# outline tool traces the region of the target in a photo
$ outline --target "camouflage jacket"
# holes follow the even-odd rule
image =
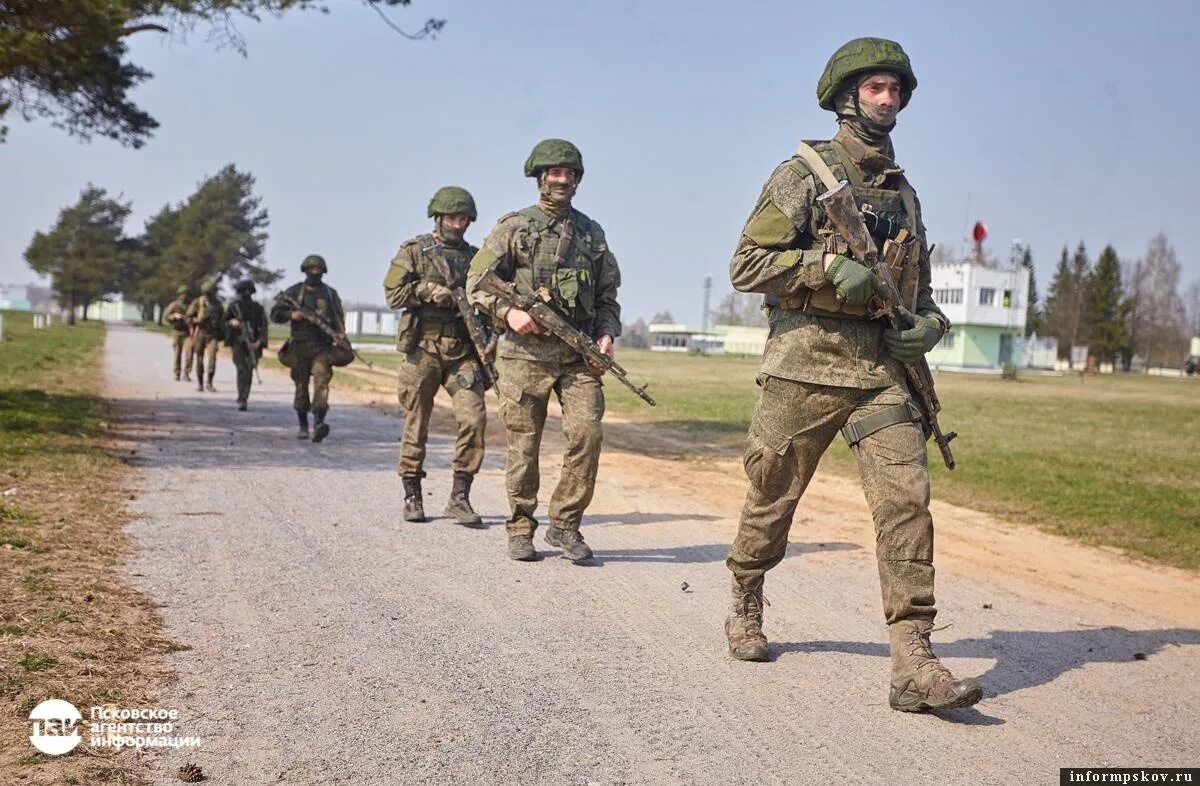
[[[903,367],[886,352],[882,339],[883,321],[780,306],[778,301],[801,292],[826,287],[823,267],[825,219],[815,200],[826,189],[801,158],[795,156],[779,165],[766,183],[741,235],[730,265],[731,282],[736,290],[766,294],[770,330],[760,369],[765,374],[802,382],[864,389],[886,387],[904,379]],[[920,238],[919,278],[916,284],[917,313],[937,315],[946,325],[950,324],[933,300],[925,232],[917,202],[915,217],[907,217],[898,191],[904,173],[888,158],[869,149],[843,128],[831,142],[811,143],[839,177],[849,180],[860,205],[869,200],[877,212],[904,221]]]
[[[283,290],[305,308],[314,312],[325,319],[336,331],[345,332],[345,317],[344,310],[338,293],[332,288],[322,283],[314,287],[308,287],[303,281]],[[292,321],[290,317],[292,307],[277,298],[270,312],[271,321],[281,324],[290,323],[291,339],[296,342],[332,345],[332,339],[316,325],[306,320]]]
[[[383,283],[387,303],[394,310],[404,309],[421,312],[423,318],[446,321],[462,318],[457,309],[452,306],[448,308],[435,306],[421,299],[418,291],[425,282],[432,282],[452,287],[464,287],[471,259],[478,252],[478,248],[466,242],[457,247],[442,244],[435,234],[422,234],[403,243],[392,260]],[[452,281],[446,281],[435,255],[444,257],[452,277]]]
[[[189,329],[189,325],[187,319],[187,314],[189,306],[189,299],[185,296],[180,296],[166,306],[162,313],[164,321],[168,323],[177,333],[187,333]],[[178,318],[173,319],[171,314],[180,314]]]
[[[561,260],[556,258],[565,222],[550,216],[536,206],[502,216],[471,263],[471,273],[476,274],[493,267],[502,279],[513,282],[518,292],[541,297],[594,340],[606,335],[616,338],[621,333],[620,310],[616,295],[620,284],[620,270],[599,224],[573,208],[568,212],[572,228],[571,241]],[[519,334],[507,330],[498,350],[499,356],[553,362],[570,362],[578,359],[578,354],[559,339],[551,335]],[[507,310],[495,297],[469,288],[469,298],[479,308],[502,323]]]
[[[218,337],[223,336],[224,319],[224,305],[218,297],[201,295],[191,302],[187,310],[186,315],[187,322],[199,331],[211,336]]]
[[[226,341],[231,347],[241,343],[243,334],[252,342],[260,341],[263,348],[267,347],[268,329],[266,312],[262,305],[252,299],[248,305],[238,297],[228,305],[224,317],[226,325]],[[228,324],[232,319],[238,319],[240,327],[234,327]]]

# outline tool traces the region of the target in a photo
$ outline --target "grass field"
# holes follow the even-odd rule
[[[136,706],[145,699],[152,659],[170,648],[151,603],[122,582],[117,571],[130,547],[122,526],[128,517],[122,483],[128,471],[109,441],[107,406],[99,396],[104,325],[93,321],[35,331],[29,313],[4,312],[5,341],[0,341],[0,492],[0,633],[0,701],[9,709],[0,725],[0,770],[15,782],[62,783],[140,783],[139,765],[130,758],[102,753],[85,756],[46,757],[29,746],[26,715],[38,702],[53,695],[85,708],[113,701],[121,706]]]

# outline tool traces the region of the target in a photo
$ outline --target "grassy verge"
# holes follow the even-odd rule
[[[1047,377],[1024,375],[1016,382],[988,376],[943,373],[937,376],[944,428],[961,434],[952,444],[959,466],[952,472],[945,470],[935,449],[930,450],[935,497],[1017,521],[1032,522],[1084,542],[1118,547],[1158,561],[1190,569],[1200,569],[1200,420],[1200,382],[1133,375]],[[625,418],[681,428],[706,440],[705,450],[738,452],[756,400],[756,359],[689,356],[624,349],[619,359],[637,385],[648,380],[659,407],[649,408],[619,385],[607,383],[609,409]],[[851,453],[840,439],[828,450],[823,464],[839,474],[856,474]]]
[[[133,752],[89,750],[84,744],[68,755],[48,758],[30,746],[28,712],[47,697],[73,702],[86,716],[88,707],[110,703],[123,707],[147,706],[147,685],[153,682],[158,655],[171,647],[148,600],[121,582],[117,570],[130,548],[121,526],[127,519],[121,486],[128,470],[111,449],[107,430],[108,412],[99,396],[103,326],[93,322],[34,331],[30,314],[4,313],[6,340],[0,343],[0,492],[0,630],[0,699],[4,707],[0,736],[0,769],[5,783],[145,783]]]

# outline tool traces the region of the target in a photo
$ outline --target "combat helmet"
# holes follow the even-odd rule
[[[252,294],[256,292],[256,288],[255,283],[251,280],[247,279],[238,282],[235,286],[235,290],[238,294],[248,290]]]
[[[212,294],[216,292],[216,284],[210,281],[205,281],[200,288],[200,292],[203,294]]]
[[[567,140],[550,138],[540,141],[532,150],[524,165],[524,173],[526,177],[538,177],[543,170],[553,167],[567,167],[576,171],[579,181],[583,177],[584,167],[581,153],[577,147]]]
[[[190,291],[190,287],[186,285],[180,285],[177,289],[177,295],[187,295]]]
[[[897,74],[902,82],[900,110],[906,106],[917,86],[917,80],[908,56],[899,44],[891,40],[876,38],[856,38],[844,44],[830,57],[818,82],[817,92],[820,108],[835,112],[835,99],[845,80],[855,75],[875,71],[889,71]]]
[[[427,212],[428,217],[434,217],[440,215],[466,215],[474,222],[477,218],[477,211],[474,199],[466,189],[456,186],[444,186],[437,191],[430,200]]]
[[[328,273],[328,268],[325,260],[321,255],[312,254],[305,257],[300,266],[301,272],[305,272],[309,267],[317,267],[323,275]]]

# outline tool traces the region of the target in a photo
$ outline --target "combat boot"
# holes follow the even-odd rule
[[[174,377],[175,381],[180,381],[181,377],[181,372],[179,371],[175,371],[174,373]]]
[[[465,472],[455,471],[453,477],[453,485],[450,497],[444,511],[445,515],[453,517],[458,524],[470,527],[477,527],[482,525],[482,518],[472,507],[468,497],[472,484],[473,476]]]
[[[330,434],[330,426],[325,422],[325,418],[328,408],[314,409],[314,431],[312,439],[313,443],[320,443]]]
[[[403,477],[402,481],[404,492],[404,498],[403,517],[406,522],[423,522],[427,521],[423,506],[423,501],[421,483],[421,478],[415,477]]]
[[[210,374],[208,378],[206,388],[207,392],[217,392],[213,384],[213,375]]]
[[[299,425],[297,434],[297,438],[307,440],[309,436],[308,413],[303,411],[297,411],[297,416]]]
[[[959,680],[938,660],[931,647],[930,634],[933,624],[930,620],[902,620],[889,626],[892,671],[889,704],[893,709],[909,712],[967,707],[977,703],[982,697],[982,686],[974,679],[968,678]]]
[[[197,381],[197,392],[204,392],[204,386],[202,377],[198,376]]]
[[[183,374],[183,381],[187,382],[191,382],[190,371],[185,370]],[[178,375],[177,378],[178,380]]]
[[[734,579],[733,586],[731,613],[726,619],[725,628],[730,656],[739,660],[757,662],[765,662],[769,660],[768,642],[762,631],[763,613],[764,604],[769,605],[763,596],[761,584],[757,590],[746,590]]]
[[[520,534],[510,534],[508,538],[508,555],[510,559],[518,561],[535,561],[540,558],[534,547],[531,533],[524,533]]]
[[[237,409],[240,411],[246,411],[248,407],[246,399],[237,399]]]
[[[585,543],[582,536],[578,530],[564,530],[552,525],[547,528],[545,539],[547,543],[562,550],[563,557],[575,562],[585,561],[593,557],[593,553],[589,546]]]

